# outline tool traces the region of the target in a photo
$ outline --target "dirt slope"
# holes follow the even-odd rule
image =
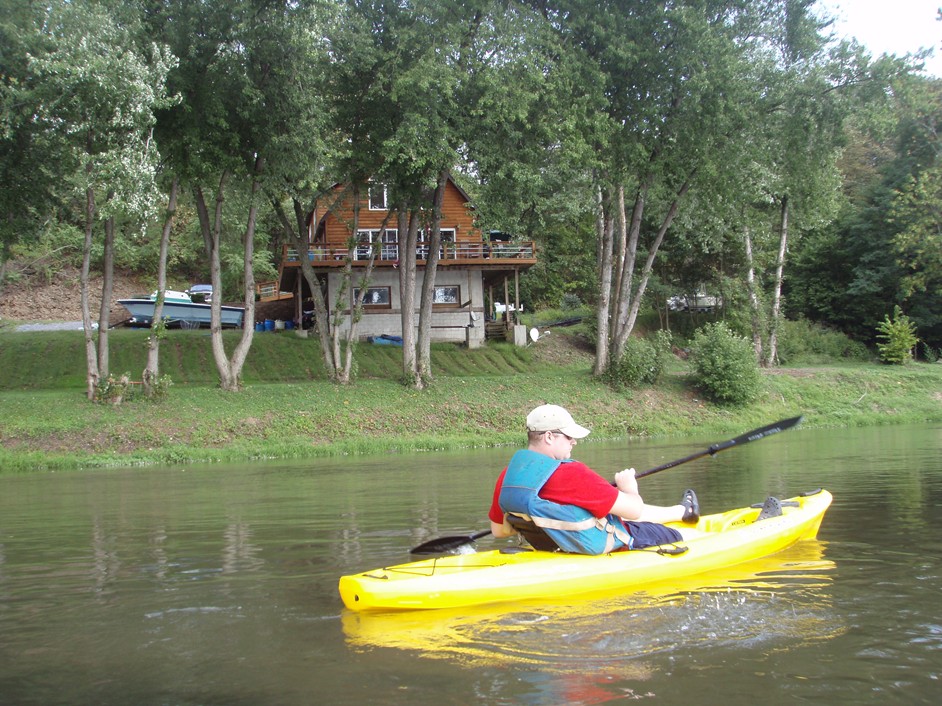
[[[4,285],[0,290],[0,319],[25,323],[47,321],[78,321],[82,319],[80,292],[80,272],[76,269],[67,269],[57,274],[52,281],[37,275]],[[128,313],[121,305],[117,304],[117,300],[151,292],[156,284],[140,277],[116,274],[111,306],[111,319],[113,323],[128,318]],[[93,320],[97,320],[101,297],[102,278],[96,277],[91,280],[90,303]]]

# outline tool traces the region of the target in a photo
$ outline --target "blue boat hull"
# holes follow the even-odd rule
[[[162,318],[167,324],[174,324],[178,323],[182,326],[209,326],[211,322],[211,305],[200,303],[165,302],[163,307]],[[131,313],[130,325],[145,326],[150,326],[153,320],[155,302],[149,299],[122,299],[117,301]],[[244,316],[244,307],[221,306],[221,323],[223,327],[242,327]]]

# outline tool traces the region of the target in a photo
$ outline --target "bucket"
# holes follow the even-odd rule
[[[264,331],[274,331],[275,327],[275,321],[267,318],[264,322]]]
[[[265,330],[265,326],[264,322],[257,322],[255,325],[255,331],[258,332],[264,332]]]
[[[294,322],[290,320],[286,320],[288,321],[285,321],[285,328],[286,330],[290,330],[294,329]]]
[[[274,325],[274,330],[279,331],[284,330],[285,326],[285,322],[284,321],[279,319],[280,320],[275,320]]]

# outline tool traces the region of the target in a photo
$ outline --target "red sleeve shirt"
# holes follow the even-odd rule
[[[575,505],[586,509],[596,517],[603,517],[609,513],[618,496],[618,490],[597,473],[581,462],[573,461],[560,464],[559,468],[550,477],[539,493],[539,497],[561,504]],[[490,520],[496,523],[503,523],[504,512],[500,509],[498,500],[501,488],[506,472],[506,467],[498,477],[493,494],[492,503],[488,516]]]

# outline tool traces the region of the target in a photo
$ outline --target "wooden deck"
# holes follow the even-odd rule
[[[501,268],[516,265],[536,265],[535,244],[531,241],[516,243],[447,243],[442,246],[438,265],[442,267],[465,266],[483,267],[494,266]],[[375,243],[358,246],[354,251],[352,265],[362,267],[367,265],[373,250],[376,250],[374,266],[397,266],[400,258],[399,245],[394,243]],[[308,252],[308,259],[315,267],[331,269],[344,266],[351,252],[345,248],[312,245]],[[297,249],[284,247],[282,267],[299,267],[301,258]],[[423,266],[427,263],[428,249],[420,245],[417,249],[417,265]]]

